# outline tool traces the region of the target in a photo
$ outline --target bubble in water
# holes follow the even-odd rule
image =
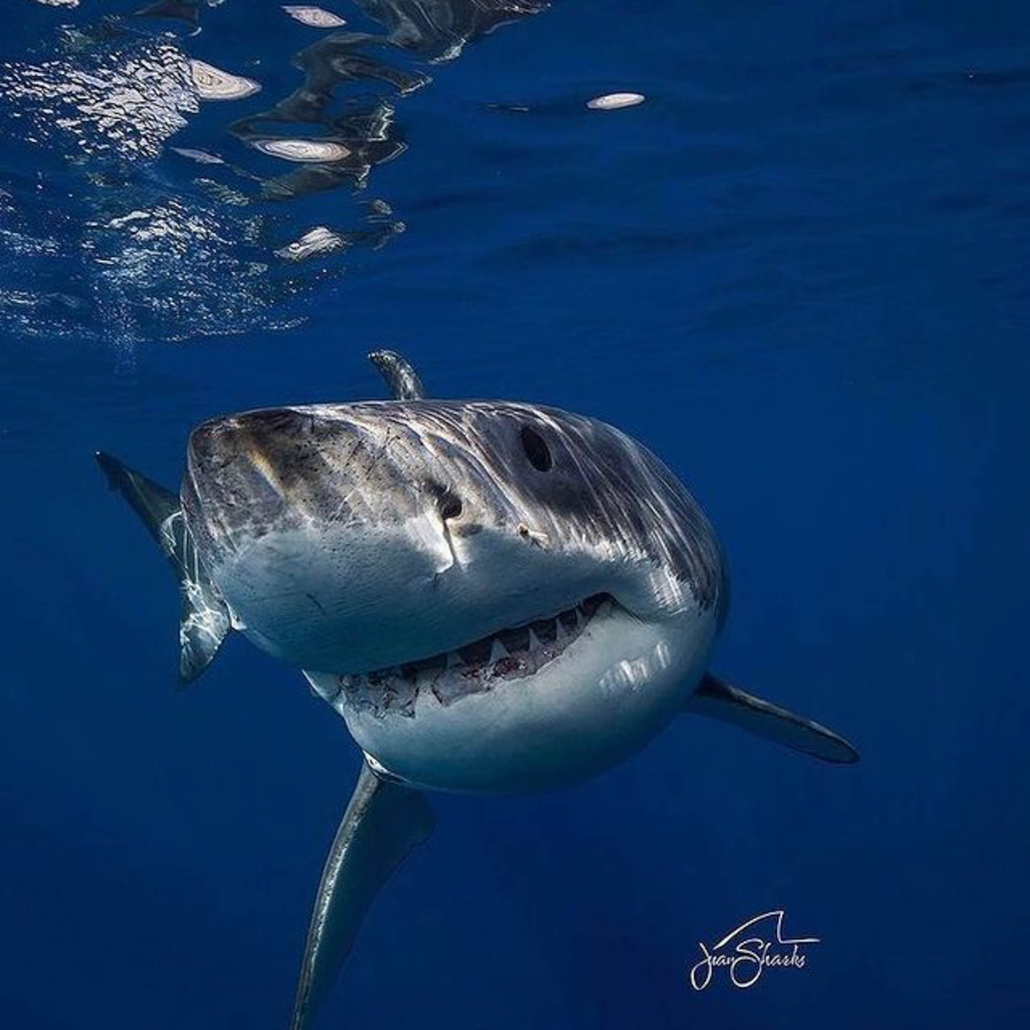
[[[217,101],[241,99],[252,95],[261,89],[260,84],[253,80],[226,72],[202,61],[195,59],[190,59],[190,66],[193,82],[201,100],[213,100]]]
[[[82,155],[116,155],[126,160],[154,158],[160,154],[163,141],[187,125],[184,115],[199,109],[186,58],[176,46],[163,41],[142,41],[116,46],[109,50],[57,58],[36,64],[17,62],[0,66],[0,97],[31,124],[35,141],[70,136]]]
[[[224,160],[216,155],[198,149],[178,147],[172,147],[168,148],[179,155],[203,164],[225,164]]]
[[[587,107],[596,110],[615,110],[627,107],[639,105],[646,100],[643,94],[631,92],[618,92],[597,97],[587,102]]]
[[[264,153],[287,160],[298,162],[330,162],[342,160],[350,156],[351,152],[348,148],[337,142],[318,140],[290,139],[259,139],[249,141],[252,146]]]
[[[274,251],[276,256],[294,261],[298,261],[306,259],[317,254],[328,253],[346,246],[348,241],[341,235],[324,226],[316,226],[295,241],[286,246]]]
[[[308,26],[318,28],[334,28],[344,26],[347,22],[342,18],[331,12],[316,6],[304,6],[288,5],[283,7],[284,11],[296,20]]]

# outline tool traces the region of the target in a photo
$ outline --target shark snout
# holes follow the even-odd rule
[[[245,518],[251,525],[263,524],[273,525],[285,515],[288,504],[283,462],[277,460],[271,438],[260,432],[254,420],[245,415],[207,421],[194,430],[188,441],[186,486],[187,504],[194,516],[219,525],[230,531]]]
[[[428,521],[438,536],[443,534],[443,520],[457,518],[465,506],[459,492],[428,469],[424,447],[411,454],[382,422],[367,417],[362,421],[323,407],[262,409],[208,421],[195,429],[189,440],[185,499],[191,518],[211,528],[211,535],[230,541],[298,530],[313,537],[345,527],[352,534]]]
[[[188,461],[190,469],[197,475],[216,474],[233,465],[243,466],[249,464],[285,472],[291,465],[296,465],[317,441],[317,422],[313,416],[294,409],[268,409],[208,420],[192,431],[188,443]]]

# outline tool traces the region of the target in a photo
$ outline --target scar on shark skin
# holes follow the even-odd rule
[[[532,530],[525,522],[520,522],[517,527],[517,532],[519,536],[536,546],[542,547],[546,547],[548,542],[548,537],[546,533]]]

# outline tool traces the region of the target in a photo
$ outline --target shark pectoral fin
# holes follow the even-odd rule
[[[339,826],[324,867],[311,918],[290,1027],[294,1030],[305,1030],[349,952],[362,920],[379,890],[408,852],[429,837],[436,819],[423,794],[378,776],[365,760],[362,766],[357,785]]]
[[[122,495],[139,517],[172,566],[179,580],[182,603],[180,621],[180,680],[184,685],[196,678],[212,660],[231,628],[228,608],[201,563],[176,495],[109,455],[97,451],[96,459],[107,478],[110,487]]]
[[[423,385],[418,375],[408,361],[392,350],[377,350],[368,354],[368,358],[378,369],[386,381],[395,399],[400,400],[424,399],[426,395]]]
[[[180,645],[180,681],[183,686],[188,685],[200,675],[213,659],[231,628],[230,618],[227,610],[219,595],[211,584],[183,579],[181,586]]]
[[[95,457],[106,477],[110,488],[123,496],[139,517],[156,543],[168,555],[167,543],[161,528],[168,518],[181,509],[178,496],[117,460],[104,452],[96,452]]]
[[[847,740],[821,725],[727,684],[707,672],[685,706],[686,711],[711,717],[738,727],[785,746],[827,761],[839,763],[852,763],[858,761],[858,752]]]

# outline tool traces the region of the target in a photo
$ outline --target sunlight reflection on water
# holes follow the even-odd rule
[[[405,228],[382,201],[333,207],[331,218],[269,205],[341,189],[352,193],[367,188],[373,168],[400,155],[407,147],[397,121],[397,101],[432,82],[424,66],[456,58],[467,43],[507,22],[545,9],[543,0],[360,0],[361,13],[383,31],[326,31],[288,59],[304,76],[299,86],[281,71],[285,55],[237,52],[201,60],[219,40],[254,37],[254,12],[225,6],[209,41],[203,34],[215,4],[191,0],[158,0],[141,10],[51,28],[35,50],[0,65],[0,123],[9,137],[30,148],[32,172],[0,166],[0,282],[0,328],[21,336],[75,335],[132,341],[148,338],[178,339],[294,324],[304,311],[290,302],[342,274],[340,255],[358,245],[381,247]],[[288,5],[260,16],[299,22],[309,29],[339,30],[346,20],[320,7]],[[206,100],[240,113],[211,134],[202,106]],[[281,33],[271,24],[260,49],[279,50]],[[55,254],[51,242],[57,237],[74,242]],[[286,92],[269,106],[267,97],[285,87]]]

